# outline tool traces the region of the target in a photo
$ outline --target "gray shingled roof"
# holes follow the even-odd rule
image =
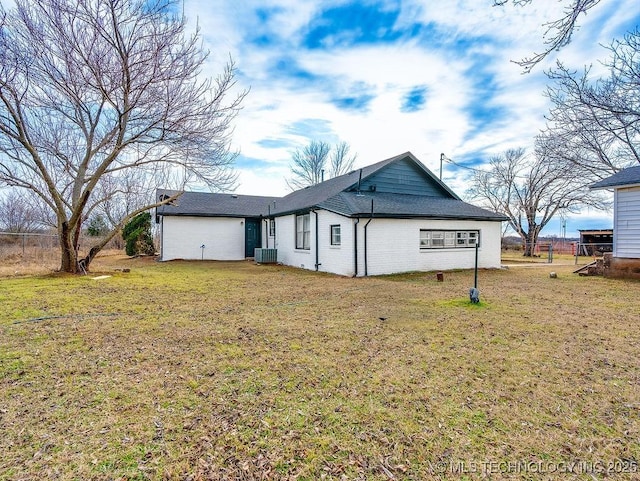
[[[293,192],[283,198],[240,195],[185,192],[174,203],[158,207],[157,215],[223,216],[230,217],[256,217],[274,214],[279,216],[311,209],[317,207],[351,217],[366,217],[371,215],[371,202],[373,198],[374,217],[394,217],[403,218],[424,217],[450,219],[466,219],[505,220],[503,216],[464,202],[453,192],[418,161],[409,151],[399,155],[312,186]],[[449,194],[449,198],[416,195],[375,192],[357,193],[355,188],[360,180],[364,180],[388,165],[408,157]],[[157,196],[175,194],[175,191],[157,190]]]
[[[275,212],[281,215],[287,213],[295,212],[317,206],[340,193],[356,186],[360,180],[364,180],[388,165],[400,160],[409,158],[446,191],[452,198],[459,199],[457,195],[452,191],[443,183],[435,177],[409,152],[401,154],[368,166],[353,171],[347,174],[327,180],[319,184],[295,191],[277,201]]]
[[[316,185],[310,186],[293,192],[276,202],[276,208],[275,212],[280,214],[297,211],[310,208],[315,206],[329,198],[355,185],[359,182],[361,174],[363,179],[396,160],[403,158],[407,155],[402,153],[402,155],[394,157],[328,180]]]
[[[273,202],[279,198],[274,197],[228,194],[196,192],[184,192],[171,204],[162,205],[157,208],[157,215],[180,216],[235,217],[256,217],[268,215],[269,205],[273,206]],[[176,191],[162,190],[157,190],[157,199],[162,195],[174,195]]]
[[[627,186],[636,184],[640,185],[640,166],[634,166],[622,170],[611,176],[589,186],[592,189],[603,189],[607,188]]]
[[[408,194],[374,193],[341,192],[335,196],[320,203],[318,207],[350,217],[367,217],[371,215],[373,200],[373,217],[390,217],[405,218],[424,217],[446,219],[462,219],[507,220],[504,216],[464,202],[458,199],[427,196],[420,196]]]

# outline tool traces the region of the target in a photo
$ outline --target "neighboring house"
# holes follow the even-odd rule
[[[605,275],[616,277],[640,278],[640,165],[622,170],[611,176],[591,185],[590,189],[613,189],[614,193],[613,253],[610,264],[605,267]]]
[[[400,155],[292,193],[282,198],[184,193],[173,204],[157,208],[157,218],[161,225],[161,260],[181,259],[241,259],[251,256],[249,246],[238,225],[250,222],[257,226],[260,247],[277,248],[277,261],[282,264],[348,276],[378,275],[412,271],[426,271],[474,267],[477,244],[479,268],[500,268],[501,222],[506,218],[493,212],[465,203],[409,152]],[[218,256],[216,252],[226,252],[227,256]],[[160,190],[158,195],[168,195]]]

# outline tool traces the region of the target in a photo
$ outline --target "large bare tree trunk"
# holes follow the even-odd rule
[[[73,229],[70,228],[68,222],[61,222],[60,235],[61,261],[60,271],[72,273],[81,273],[86,272],[89,264],[85,264],[84,272],[80,266],[78,260],[80,225]]]
[[[535,246],[537,242],[537,238],[531,230],[526,235],[524,239],[525,243],[523,257],[532,257],[535,252]]]
[[[105,243],[101,241],[80,255],[79,245],[82,222],[93,214],[111,210],[113,228],[108,238],[118,234],[124,223],[135,215],[171,201],[177,197],[160,199],[155,196],[155,188],[170,189],[178,196],[190,181],[206,184],[212,191],[233,190],[237,176],[231,166],[238,153],[230,151],[231,124],[247,91],[242,91],[227,101],[226,96],[235,90],[234,65],[231,59],[221,74],[213,78],[203,78],[202,73],[208,52],[203,50],[199,33],[187,34],[184,18],[172,13],[179,10],[176,0],[15,0],[10,11],[0,5],[0,183],[29,191],[40,199],[55,219],[61,248],[60,270],[73,273],[84,272]]]

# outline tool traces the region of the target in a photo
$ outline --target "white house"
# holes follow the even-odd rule
[[[160,226],[160,260],[188,259],[193,260],[238,260],[253,256],[255,248],[265,247],[265,237],[262,233],[263,212],[268,212],[269,206],[276,198],[255,196],[246,196],[231,194],[217,194],[193,192],[184,192],[175,200],[156,209],[156,221]],[[160,200],[171,197],[178,192],[173,191],[159,190],[157,194]]]
[[[614,209],[613,250],[611,262],[605,270],[606,275],[617,277],[640,278],[640,166],[635,166],[623,170],[590,186],[591,189],[614,189]]]
[[[502,216],[464,202],[412,155],[408,152],[279,198],[184,192],[174,203],[158,207],[156,217],[161,226],[161,260],[181,259],[242,259],[252,256],[252,247],[277,249],[277,262],[287,265],[348,276],[378,275],[412,271],[427,271],[474,267],[477,247],[479,268],[496,268],[500,266],[500,249]],[[167,195],[166,191],[159,191],[158,196]],[[248,225],[255,231],[252,238]]]

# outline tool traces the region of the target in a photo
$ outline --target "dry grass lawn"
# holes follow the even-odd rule
[[[467,299],[474,272],[446,272],[442,284],[431,273],[352,279],[275,266],[257,266],[252,263],[157,262],[113,256],[102,258],[91,276],[50,275],[0,279],[0,480],[163,480],[343,479],[354,480],[495,479],[634,479],[640,457],[640,282],[578,277],[571,267],[536,267],[480,272],[481,304],[472,306]],[[558,272],[558,279],[549,278],[550,269]],[[101,273],[112,277],[94,280]]]

